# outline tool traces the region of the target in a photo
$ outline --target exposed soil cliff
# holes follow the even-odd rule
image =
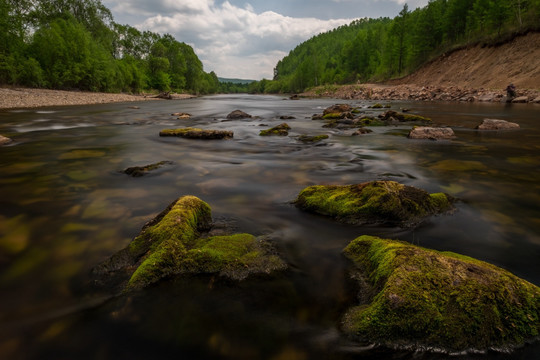
[[[531,32],[525,35],[519,36],[506,43],[492,46],[488,46],[480,44],[461,49],[439,57],[409,76],[390,82],[392,84],[415,84],[421,86],[452,86],[474,88],[503,89],[510,83],[514,83],[518,89],[540,89],[540,32]]]

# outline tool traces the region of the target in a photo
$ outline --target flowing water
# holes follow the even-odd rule
[[[0,359],[195,359],[199,358],[262,359],[446,359],[444,355],[420,354],[357,346],[339,333],[340,317],[355,301],[355,284],[348,278],[348,264],[340,252],[355,237],[366,234],[405,240],[425,247],[458,252],[496,264],[540,286],[540,105],[391,102],[392,109],[411,108],[413,113],[431,117],[436,124],[453,126],[457,139],[450,141],[419,141],[405,138],[411,126],[373,127],[373,134],[351,137],[352,130],[324,129],[322,121],[311,120],[312,115],[339,101],[328,99],[290,101],[276,96],[221,95],[178,101],[140,102],[135,110],[132,103],[6,111],[0,112],[0,134],[14,138],[14,145],[0,147]],[[145,223],[181,195],[196,195],[211,205],[214,218],[231,220],[239,232],[274,235],[276,246],[289,265],[289,270],[272,278],[258,278],[236,283],[206,276],[168,279],[142,292],[120,296],[94,291],[89,275],[91,268],[128,244]],[[455,214],[436,217],[414,230],[340,225],[322,217],[301,212],[290,204],[304,187],[315,184],[350,184],[380,179],[394,180],[433,192],[443,191],[462,199]],[[234,139],[206,141],[158,137],[159,130],[186,126],[234,130]],[[473,129],[485,118],[498,118],[520,123],[522,130],[506,132],[480,132]],[[538,343],[511,354],[474,355],[481,359],[530,359],[540,352]],[[284,122],[282,115],[296,117],[286,121],[292,128],[288,137],[259,137],[259,131]],[[121,172],[124,168],[161,162],[173,162],[137,179]],[[301,134],[329,134],[330,138],[318,144],[303,144],[295,138]],[[226,115],[237,108],[256,116],[252,119],[226,121]],[[189,120],[176,120],[172,112],[187,112],[195,115]],[[351,105],[367,107],[373,102],[347,101]]]

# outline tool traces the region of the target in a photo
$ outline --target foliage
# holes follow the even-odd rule
[[[0,0],[0,84],[20,85],[34,87],[116,92],[138,92],[149,90],[203,93],[214,93],[220,89],[216,74],[204,72],[202,64],[190,46],[176,40],[170,34],[162,35],[146,31],[142,32],[128,25],[121,25],[114,22],[111,12],[98,0]]]
[[[299,92],[311,87],[319,85],[375,81],[404,76],[418,68],[422,64],[445,52],[470,43],[481,42],[494,45],[503,38],[507,38],[530,30],[538,30],[540,22],[540,0],[431,0],[425,7],[410,11],[406,3],[396,18],[361,19],[314,37],[299,45],[276,65],[274,79],[263,84],[251,84],[251,89],[256,92],[276,93],[281,92]]]

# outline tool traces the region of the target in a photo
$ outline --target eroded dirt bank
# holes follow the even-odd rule
[[[325,86],[312,89],[302,94],[304,96],[315,96],[334,97],[346,99],[401,100],[409,100],[472,101],[481,101],[498,102],[506,100],[506,86],[512,82],[517,88],[517,102],[533,102],[540,103],[540,32],[530,32],[501,45],[493,46],[487,46],[480,44],[461,49],[441,56],[407,77],[389,81],[384,84],[362,84],[338,86]]]

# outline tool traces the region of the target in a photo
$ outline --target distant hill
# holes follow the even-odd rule
[[[255,82],[255,80],[240,79],[230,78],[224,78],[218,77],[219,82],[224,83],[243,84],[249,84],[253,82]]]

